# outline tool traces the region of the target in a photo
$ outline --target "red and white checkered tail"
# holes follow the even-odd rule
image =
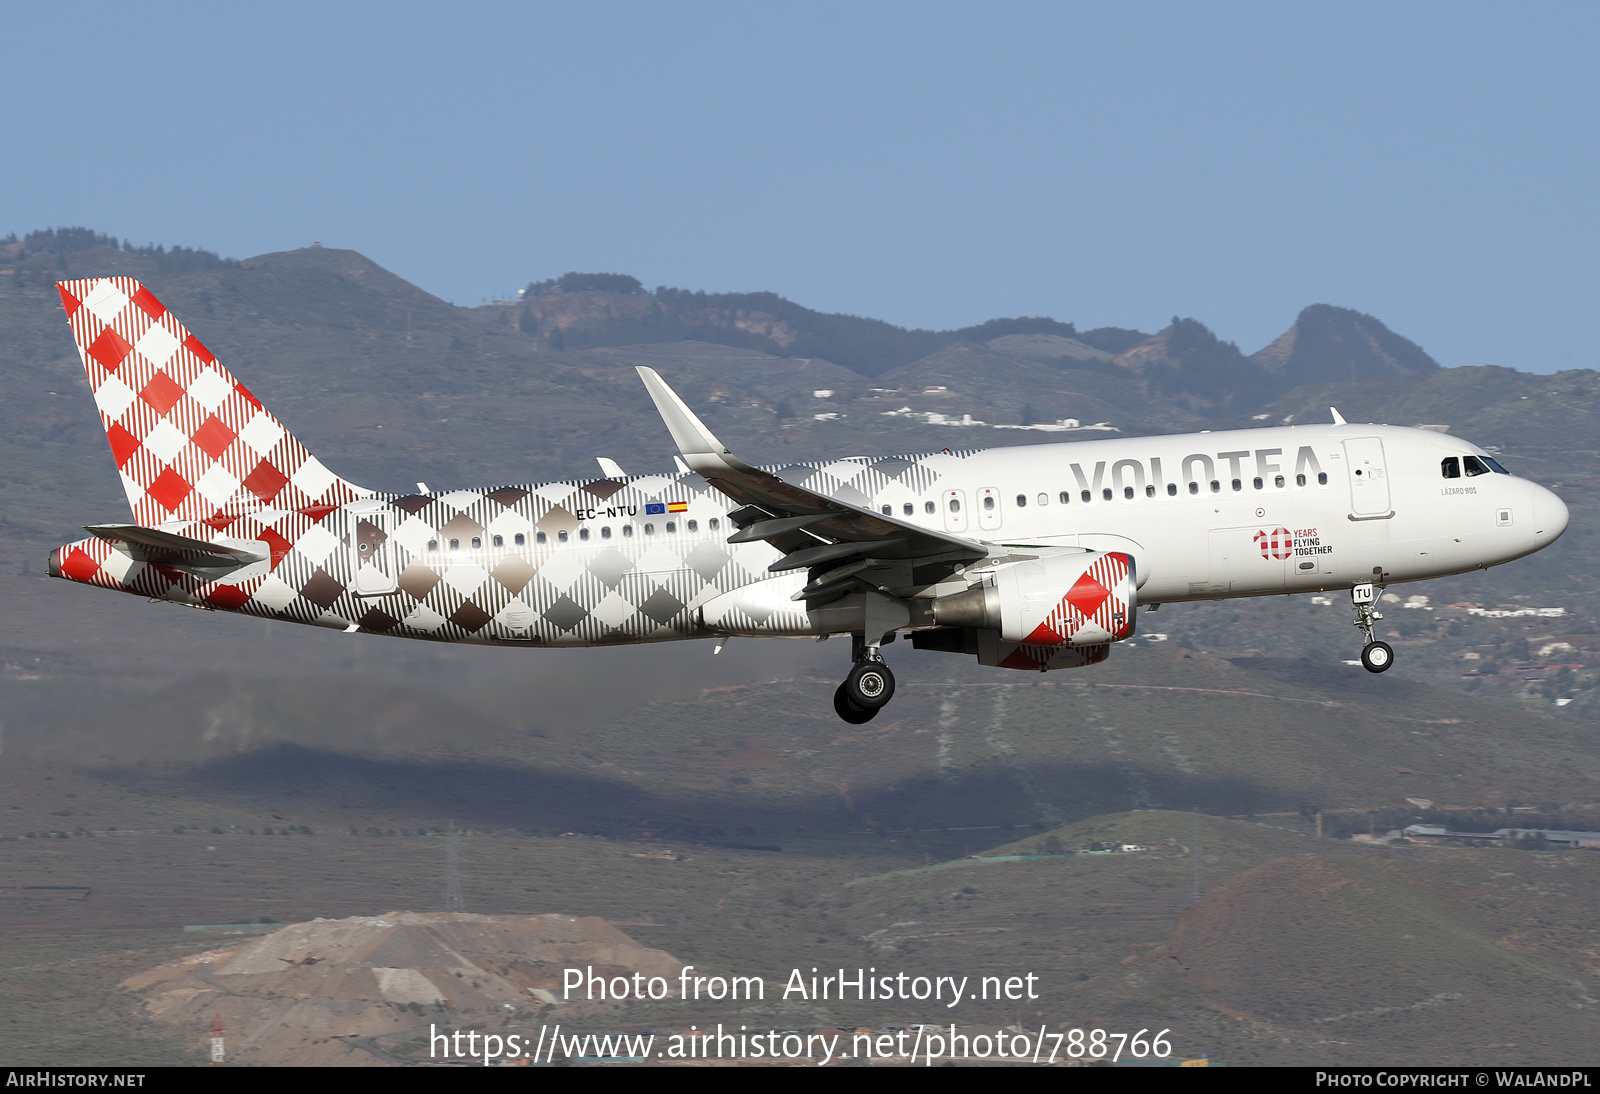
[[[301,510],[337,506],[368,493],[328,471],[143,285],[128,277],[109,277],[59,282],[58,288],[137,525],[152,527],[172,521],[202,521],[264,509]]]

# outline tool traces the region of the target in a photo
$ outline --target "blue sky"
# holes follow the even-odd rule
[[[8,9],[0,233],[79,224],[135,240],[206,247],[236,258],[320,242],[355,249],[439,296],[467,305],[570,270],[632,273],[646,283],[716,291],[772,290],[808,306],[940,329],[1018,314],[1155,330],[1176,314],[1196,317],[1249,353],[1273,339],[1306,303],[1332,303],[1371,312],[1449,365],[1495,363],[1536,371],[1600,366],[1591,320],[1600,289],[1597,228],[1600,7],[1590,4],[1369,3],[841,4],[589,3],[546,4],[18,5]]]

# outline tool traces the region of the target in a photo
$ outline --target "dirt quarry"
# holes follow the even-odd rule
[[[560,1001],[565,968],[590,969],[598,976],[677,976],[683,964],[664,952],[643,947],[602,918],[556,915],[491,916],[460,913],[391,912],[386,915],[295,923],[263,937],[172,961],[125,980],[122,986],[142,996],[147,1013],[156,1020],[192,1032],[203,1045],[216,1017],[223,1019],[227,1061],[246,1064],[367,1065],[410,1062],[431,1028],[494,1030],[531,1025],[541,1014],[578,1015],[621,1004]]]

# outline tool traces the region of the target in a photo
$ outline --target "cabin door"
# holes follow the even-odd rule
[[[1351,512],[1358,518],[1381,518],[1393,515],[1382,440],[1374,437],[1346,440],[1344,444],[1351,495]]]
[[[354,553],[355,579],[353,593],[361,597],[385,595],[397,590],[397,568],[393,540],[393,514],[385,508],[365,512],[357,511],[351,512],[350,517],[354,524],[350,538]]]

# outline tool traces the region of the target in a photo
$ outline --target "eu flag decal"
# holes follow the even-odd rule
[[[662,503],[647,503],[645,507],[645,511],[647,515],[659,515],[666,513],[666,506]]]

